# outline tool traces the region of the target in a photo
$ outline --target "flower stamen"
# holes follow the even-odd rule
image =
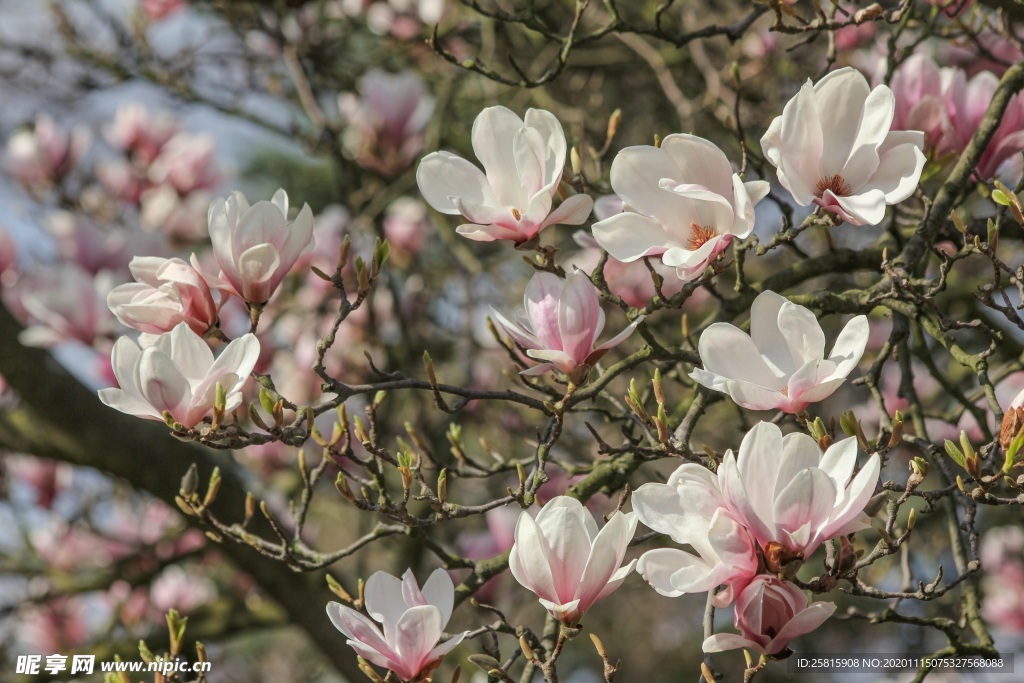
[[[833,174],[820,179],[815,187],[815,196],[821,198],[826,191],[830,191],[837,196],[848,196],[852,193],[852,189],[849,183],[839,174]]]
[[[692,222],[690,228],[690,235],[687,244],[688,249],[695,251],[713,238],[717,236],[718,234],[715,228],[710,226],[699,226],[696,222]]]

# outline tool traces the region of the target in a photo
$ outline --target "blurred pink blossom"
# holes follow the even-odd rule
[[[150,600],[152,606],[160,616],[172,608],[186,615],[216,598],[217,593],[214,584],[207,578],[188,573],[180,565],[170,565],[153,582],[150,587]]]
[[[145,16],[151,21],[160,21],[183,9],[188,5],[187,0],[140,0],[140,7]]]
[[[4,470],[8,476],[19,483],[19,488],[26,488],[33,491],[35,505],[45,509],[50,509],[54,501],[60,493],[70,483],[71,473],[70,469],[67,465],[51,460],[27,456],[8,456],[3,460]]]
[[[178,132],[178,123],[170,112],[151,112],[145,107],[136,103],[124,103],[119,106],[114,119],[104,130],[105,139],[114,147],[129,154],[133,160],[144,167],[155,159],[164,145]],[[179,1],[179,5],[185,4]]]
[[[987,621],[1004,630],[1019,633],[1024,632],[1024,530],[1017,526],[1006,526],[993,529],[983,536],[980,551],[980,557],[984,573],[981,586],[984,592],[982,615]]]
[[[429,219],[426,207],[422,201],[408,197],[400,197],[388,206],[383,222],[384,235],[391,248],[391,255],[403,261],[407,261],[416,255],[424,248],[427,238],[433,234],[433,225]]]
[[[163,250],[161,241],[153,236],[133,230],[108,227],[102,229],[81,213],[62,211],[50,215],[46,228],[56,239],[57,250],[62,260],[74,263],[89,273],[96,274],[105,271],[127,274],[129,263],[136,253],[158,253]]]
[[[90,609],[81,597],[73,596],[69,597],[61,596],[19,614],[18,637],[30,651],[45,655],[74,651],[88,643],[92,634],[85,615]]]
[[[183,195],[199,190],[213,188],[220,180],[214,161],[215,141],[210,135],[179,132],[170,139],[149,167],[149,180],[157,185],[168,184]]]
[[[434,111],[435,101],[428,91],[421,77],[413,72],[393,74],[374,68],[363,75],[358,84],[359,96],[348,93],[339,96],[339,108],[346,123],[344,138],[345,146],[361,165],[389,176],[395,175],[408,167],[422,150],[424,142],[423,132]]]
[[[950,128],[939,145],[939,153],[953,152],[958,154],[964,150],[979,126],[991,102],[1000,79],[992,72],[981,72],[969,79],[961,69],[952,71],[945,93],[946,114]],[[1011,100],[996,131],[976,166],[977,175],[984,180],[994,177],[1001,164],[1024,149],[1024,93],[1018,93]]]
[[[915,53],[900,64],[892,75],[890,86],[895,97],[895,107],[892,130],[923,131],[929,148],[934,148],[946,132],[945,103],[942,72],[934,60],[923,53]]]
[[[140,221],[144,229],[159,232],[173,239],[192,242],[204,239],[207,235],[206,221],[208,208],[213,200],[213,196],[201,191],[193,192],[182,198],[174,188],[166,185],[149,188],[140,197],[141,206]]]
[[[116,333],[116,320],[104,302],[113,282],[107,270],[94,277],[73,263],[65,263],[27,276],[18,282],[16,293],[28,317],[28,326],[18,338],[26,346],[49,347],[76,340],[90,347]]]
[[[18,131],[7,142],[7,169],[19,182],[28,187],[48,186],[65,176],[73,169],[84,154],[90,142],[90,136],[87,130],[77,126],[70,135],[61,131],[53,119],[42,113],[37,118],[33,129]]]

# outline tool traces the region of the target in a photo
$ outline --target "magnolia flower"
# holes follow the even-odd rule
[[[649,256],[658,256],[665,265],[674,267],[680,280],[689,281],[700,276],[706,268],[734,239],[747,237],[754,228],[754,206],[768,193],[769,184],[761,180],[744,183],[733,170],[723,152],[711,142],[692,135],[676,134],[665,137],[660,147],[642,146],[627,147],[615,156],[610,173],[612,187],[629,210],[593,224],[593,233],[596,240],[612,257],[627,263]]]
[[[134,103],[124,103],[118,107],[114,120],[104,130],[104,136],[111,145],[118,149],[130,153],[140,164],[147,165],[155,159],[164,145],[171,139],[178,130],[178,125],[173,115],[168,112],[151,112],[144,106]]]
[[[980,584],[985,595],[980,611],[985,620],[1002,630],[1014,633],[1024,633],[1024,531],[1015,526],[1004,526],[992,529],[983,536],[980,551],[980,558],[985,571]]]
[[[786,105],[781,116],[775,118],[760,142],[766,157],[777,169],[778,179],[800,205],[816,204],[855,225],[877,225],[884,217],[886,205],[896,204],[908,198],[916,189],[925,160],[923,153],[924,133],[917,131],[891,131],[895,105],[893,92],[883,84],[871,90],[866,79],[858,70],[848,67],[831,72],[815,84],[809,80]]]
[[[107,297],[108,307],[122,323],[143,333],[158,334],[170,331],[180,323],[184,322],[195,332],[202,335],[217,324],[219,309],[205,280],[197,268],[178,258],[165,259],[158,257],[134,257],[129,266],[137,282],[124,284],[114,288]]]
[[[241,391],[259,356],[260,346],[254,334],[247,334],[230,342],[216,360],[205,341],[182,321],[171,331],[157,337],[145,350],[128,337],[119,338],[112,349],[111,362],[120,388],[101,389],[98,393],[103,403],[122,412],[146,419],[164,420],[164,413],[168,411],[175,421],[187,428],[193,428],[214,409],[218,383],[221,387],[225,397],[225,411],[230,412],[242,403]]]
[[[827,398],[841,385],[860,360],[868,340],[869,327],[866,316],[860,315],[850,320],[839,335],[827,360],[824,356],[825,337],[819,323],[810,311],[771,291],[765,291],[758,295],[752,305],[749,335],[729,323],[714,323],[703,332],[698,343],[698,350],[705,369],[695,368],[689,377],[708,388],[726,393],[739,405],[754,410],[777,409],[797,414],[810,404]]]
[[[512,240],[518,245],[531,239],[548,226],[558,224],[579,225],[588,218],[593,202],[587,195],[573,195],[552,212],[552,203],[562,177],[567,148],[562,126],[552,113],[542,110],[530,109],[523,120],[506,107],[494,106],[483,110],[475,120],[472,131],[472,148],[484,167],[484,173],[469,162],[449,152],[433,152],[422,160],[417,170],[417,182],[425,200],[439,212],[450,215],[461,215],[471,223],[457,227],[458,234],[477,241]]]
[[[151,21],[160,21],[188,6],[186,0],[141,0],[141,8],[146,17]]]
[[[18,302],[27,316],[29,326],[19,334],[19,340],[23,345],[47,348],[74,341],[90,346],[116,333],[116,320],[103,303],[113,283],[112,275],[106,271],[95,275],[89,274],[73,263],[64,263],[54,270],[35,273],[19,281],[12,293],[19,298]]]
[[[164,185],[151,188],[142,193],[140,200],[140,222],[143,230],[158,231],[178,240],[194,241],[207,238],[205,221],[212,199],[206,192],[193,192],[183,198],[172,187]]]
[[[18,181],[27,186],[49,185],[68,174],[85,153],[91,137],[86,129],[77,127],[69,135],[61,130],[51,117],[44,115],[38,115],[33,130],[23,130],[16,133],[7,141],[7,169]]]
[[[175,135],[162,147],[159,155],[153,161],[148,170],[149,180],[156,185],[169,185],[183,195],[202,189],[210,189],[218,183],[220,177],[214,165],[215,141],[211,135],[196,135],[182,132]]]
[[[939,151],[959,153],[965,149],[984,118],[999,83],[999,78],[989,71],[978,73],[969,80],[961,69],[954,69],[947,77],[945,94],[946,114],[948,118],[948,130],[939,147]],[[991,140],[976,165],[976,174],[983,179],[989,179],[995,176],[1001,164],[1024,149],[1024,94],[1018,93],[1010,101]]]
[[[522,374],[536,375],[557,369],[581,382],[594,364],[610,350],[626,339],[643,319],[639,317],[612,339],[598,346],[594,344],[604,328],[605,315],[600,305],[598,292],[585,274],[579,271],[568,276],[564,281],[552,273],[538,272],[531,279],[526,288],[524,300],[525,312],[520,312],[518,322],[512,322],[492,308],[492,314],[514,341],[526,350],[528,357],[545,362],[524,370]]]
[[[424,146],[423,133],[435,109],[435,100],[429,93],[423,80],[414,72],[392,74],[373,68],[359,79],[359,96],[347,93],[339,96],[339,108],[346,122],[344,141],[346,147],[362,166],[375,169],[386,175],[394,175],[408,167]]]
[[[509,557],[509,569],[519,583],[537,595],[541,604],[565,625],[575,625],[579,619],[595,602],[616,590],[634,568],[636,559],[620,567],[623,557],[634,534],[637,521],[635,514],[616,511],[600,533],[590,512],[576,499],[560,495],[548,502],[534,520],[526,511],[520,515],[515,531],[515,541]]]
[[[708,653],[743,648],[760,654],[778,655],[787,649],[789,642],[797,637],[814,631],[832,615],[837,607],[834,603],[816,602],[809,605],[805,594],[795,585],[771,576],[761,575],[749,584],[740,595],[735,605],[734,624],[741,634],[716,634],[709,637],[703,642],[703,651]]]
[[[922,131],[930,148],[936,146],[946,131],[945,100],[943,84],[943,74],[952,70],[941,70],[933,58],[921,53],[915,53],[899,65],[893,74],[890,83],[895,100],[894,115],[891,130]]]
[[[774,571],[791,561],[809,557],[822,542],[869,527],[869,521],[863,510],[874,494],[880,471],[880,462],[877,454],[870,457],[864,467],[854,476],[858,450],[856,436],[833,443],[823,454],[815,440],[807,434],[795,433],[784,436],[778,426],[761,421],[744,436],[737,456],[727,450],[717,474],[722,500],[732,516],[749,531],[761,546],[770,569]]]
[[[294,221],[288,222],[289,201],[286,193],[279,189],[270,202],[260,201],[251,207],[242,192],[235,192],[224,201],[216,201],[211,205],[208,216],[210,236],[215,256],[226,284],[222,285],[252,305],[261,305],[267,302],[298,258],[313,248],[313,214],[306,203]]]
[[[460,643],[468,632],[456,634],[442,644],[437,644],[452,613],[454,602],[454,585],[444,569],[436,569],[421,590],[410,569],[399,579],[385,572],[377,572],[366,582],[364,591],[366,611],[374,621],[353,609],[336,602],[329,602],[327,612],[332,623],[348,638],[347,643],[362,657],[372,663],[390,670],[404,681],[421,681],[429,678],[444,656]],[[374,622],[381,623],[383,631]]]
[[[632,504],[639,520],[654,531],[668,535],[676,543],[692,547],[696,555],[673,548],[660,548],[643,553],[636,569],[658,593],[671,597],[692,593],[712,591],[722,584],[725,588],[712,597],[717,607],[727,607],[758,572],[758,559],[754,542],[747,531],[729,515],[720,491],[716,475],[703,466],[690,463],[681,466],[670,476],[666,484],[650,483],[642,485],[633,495]]]

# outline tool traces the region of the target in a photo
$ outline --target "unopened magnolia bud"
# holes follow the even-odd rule
[[[578,147],[573,145],[570,152],[570,157],[572,172],[574,176],[578,176],[582,174],[582,162]]]
[[[880,4],[876,2],[869,5],[869,6],[858,11],[854,15],[854,22],[858,24],[876,19],[882,15],[884,11]]]
[[[519,644],[521,649],[527,660],[531,662],[536,661],[536,657],[533,651],[526,640],[525,636],[521,635],[519,638]]]
[[[187,498],[194,494],[198,485],[198,473],[196,465],[192,463],[182,479],[179,493],[182,497]]]

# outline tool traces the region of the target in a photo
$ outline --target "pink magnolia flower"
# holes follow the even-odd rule
[[[859,24],[851,24],[839,29],[835,33],[835,42],[837,50],[844,51],[853,50],[869,42],[876,35],[877,29],[877,24],[873,21],[867,21]],[[846,10],[855,10],[857,8],[847,5]]]
[[[113,281],[107,271],[93,277],[73,263],[65,263],[52,270],[32,274],[19,281],[15,291],[28,318],[29,325],[18,338],[24,345],[47,348],[68,342],[77,341],[88,346],[114,334],[116,330],[116,321],[104,303]]]
[[[760,142],[766,157],[777,169],[778,179],[801,206],[816,204],[855,225],[876,225],[884,219],[886,205],[898,204],[908,198],[916,189],[925,160],[922,150],[925,135],[920,131],[891,131],[895,107],[895,96],[887,86],[880,85],[871,90],[864,76],[851,66],[830,73],[813,85],[810,79],[786,105],[782,115],[775,118]]]
[[[628,209],[592,225],[593,234],[598,243],[614,258],[629,263],[647,256],[658,256],[666,266],[673,267],[681,281],[691,281],[700,276],[711,262],[726,249],[733,239],[747,237],[754,228],[754,206],[768,193],[769,183],[762,181],[743,182],[733,170],[723,152],[711,142],[692,135],[676,134],[665,137],[660,147],[648,146],[627,147],[618,153],[612,163],[610,174],[612,187]]]
[[[389,205],[382,223],[384,235],[392,250],[392,255],[399,254],[407,259],[416,255],[425,247],[427,239],[434,232],[426,208],[422,201],[408,197],[401,197]]]
[[[423,132],[434,111],[435,100],[429,93],[423,80],[414,72],[391,74],[379,69],[372,69],[359,79],[359,96],[348,93],[339,96],[339,108],[347,125],[344,134],[345,146],[361,165],[391,176],[407,168],[422,150],[424,142]]]
[[[595,602],[616,590],[633,570],[636,560],[620,566],[636,527],[637,519],[634,513],[615,512],[600,532],[591,514],[576,498],[559,496],[546,503],[535,520],[528,512],[521,513],[515,531],[515,541],[509,557],[509,569],[520,584],[537,595],[542,605],[563,624],[574,625]]]
[[[372,663],[392,671],[404,681],[419,681],[429,677],[445,655],[461,642],[468,632],[456,634],[442,644],[437,644],[452,613],[454,602],[454,585],[444,569],[436,569],[421,590],[410,569],[399,579],[385,572],[376,572],[365,584],[365,608],[373,621],[355,610],[336,602],[329,602],[327,612],[332,623],[348,638],[347,643],[362,657]]]
[[[982,605],[982,616],[993,625],[1010,632],[1024,632],[1024,531],[1014,525],[994,528],[983,536],[979,555],[985,572],[981,584],[985,595]]]
[[[980,72],[969,80],[961,69],[952,70],[945,92],[948,129],[939,146],[940,153],[950,152],[959,153],[965,149],[981,123],[1000,81],[992,72]],[[1024,93],[1018,93],[1010,102],[997,129],[976,166],[977,175],[984,180],[994,177],[1001,164],[1024,149]]]
[[[863,509],[874,494],[880,471],[878,454],[873,455],[854,477],[858,448],[855,436],[834,443],[823,454],[815,440],[807,434],[795,433],[784,436],[778,426],[761,421],[743,437],[737,457],[731,450],[727,451],[717,474],[722,499],[732,516],[749,531],[762,547],[769,561],[780,556],[782,561],[808,558],[822,542],[870,527]]]
[[[105,270],[127,274],[129,263],[136,253],[159,253],[163,247],[163,242],[154,236],[127,229],[102,229],[81,213],[59,211],[48,217],[46,227],[56,240],[57,252],[62,260],[75,263],[88,273],[97,274]]]
[[[119,337],[112,350],[112,365],[120,388],[103,389],[98,392],[101,402],[117,410],[146,419],[163,420],[165,411],[186,428],[194,427],[213,411],[216,398],[216,386],[220,383],[226,398],[225,410],[230,412],[242,403],[242,389],[259,356],[259,343],[254,335],[248,334],[231,341],[216,360],[207,343],[184,322],[179,324],[170,332],[158,336],[151,345],[143,349],[128,337]]]
[[[738,597],[735,608],[734,624],[741,634],[714,634],[703,642],[703,651],[709,653],[744,648],[760,654],[775,655],[783,653],[794,638],[813,632],[833,614],[837,607],[834,603],[822,602],[808,603],[806,595],[795,585],[772,576],[761,575],[754,579]]]
[[[148,334],[160,334],[168,332],[184,321],[196,334],[204,335],[217,324],[219,308],[207,283],[197,268],[178,258],[135,257],[129,266],[136,282],[123,284],[114,288],[107,297],[108,306],[122,324]]]
[[[417,170],[417,182],[425,200],[439,212],[450,215],[461,215],[471,223],[457,227],[458,234],[476,241],[510,240],[518,244],[528,241],[548,226],[558,224],[579,225],[588,218],[593,202],[587,195],[573,195],[552,212],[552,202],[561,182],[567,149],[565,138],[561,125],[552,113],[543,110],[529,109],[524,120],[507,108],[497,106],[484,109],[474,122],[472,133],[473,150],[484,166],[484,173],[469,162],[449,152],[434,152],[423,158]]]
[[[148,169],[149,180],[156,185],[168,184],[184,196],[198,190],[214,188],[221,178],[214,164],[215,141],[211,135],[197,135],[181,132],[175,135],[163,147]]]
[[[151,112],[144,106],[134,103],[124,103],[118,107],[114,120],[104,130],[105,139],[114,147],[130,154],[133,159],[145,167],[156,158],[163,147],[178,131],[178,124],[173,115],[168,112]]]
[[[693,553],[673,548],[660,548],[648,551],[641,556],[637,570],[659,594],[671,597],[714,590],[719,586],[725,587],[712,598],[717,607],[727,607],[760,570],[755,543],[745,528],[730,515],[720,490],[717,476],[701,465],[690,463],[681,466],[670,476],[666,484],[650,483],[642,485],[633,495],[632,504],[639,520],[654,531],[665,534],[678,544],[691,546]]]
[[[207,578],[188,573],[180,566],[172,564],[162,571],[150,585],[150,603],[159,616],[171,609],[175,609],[182,614],[188,614],[218,597],[214,583]]]
[[[185,8],[188,4],[186,0],[141,0],[141,8],[146,17],[151,21],[160,21]]]
[[[299,258],[313,248],[313,214],[306,203],[293,222],[288,221],[289,200],[284,190],[278,190],[271,201],[260,201],[251,207],[242,193],[236,192],[223,201],[216,201],[211,205],[208,216],[210,236],[215,256],[227,288],[251,305],[261,305],[266,303]]]
[[[752,410],[777,409],[797,414],[810,404],[827,398],[841,385],[860,360],[868,340],[869,326],[866,316],[860,315],[850,320],[839,335],[828,358],[824,356],[825,337],[817,318],[808,310],[773,292],[765,291],[758,295],[751,308],[750,335],[729,323],[713,323],[701,335],[697,348],[705,368],[694,368],[689,377],[710,389],[728,394],[738,404]]]
[[[151,188],[142,193],[140,200],[140,221],[144,229],[159,232],[178,240],[197,241],[207,236],[206,217],[213,198],[205,192],[193,192],[182,198],[175,189],[169,186],[164,185]]]
[[[945,108],[946,108],[943,84],[943,71],[932,58],[922,53],[915,53],[899,65],[893,74],[890,83],[895,100],[894,114],[891,129],[899,131],[923,131],[929,148],[934,148],[944,134],[946,127]]]
[[[116,159],[103,159],[96,164],[95,171],[97,178],[103,187],[112,197],[129,204],[137,204],[143,192],[149,184],[148,180],[139,168],[123,158]]]
[[[492,313],[495,319],[514,341],[526,350],[527,356],[544,362],[524,370],[522,374],[536,375],[557,369],[573,377],[575,381],[582,381],[594,364],[610,350],[626,339],[644,318],[640,316],[615,337],[602,345],[594,346],[605,325],[605,315],[600,306],[599,293],[583,272],[570,274],[564,281],[552,273],[538,272],[531,279],[526,288],[524,299],[525,311],[520,313],[518,322],[512,322],[492,308]]]
[[[38,115],[33,130],[23,130],[16,133],[7,141],[7,169],[19,182],[28,187],[49,185],[68,174],[84,154],[90,142],[90,134],[83,128],[75,128],[70,136],[59,129],[53,119],[45,115]]]

